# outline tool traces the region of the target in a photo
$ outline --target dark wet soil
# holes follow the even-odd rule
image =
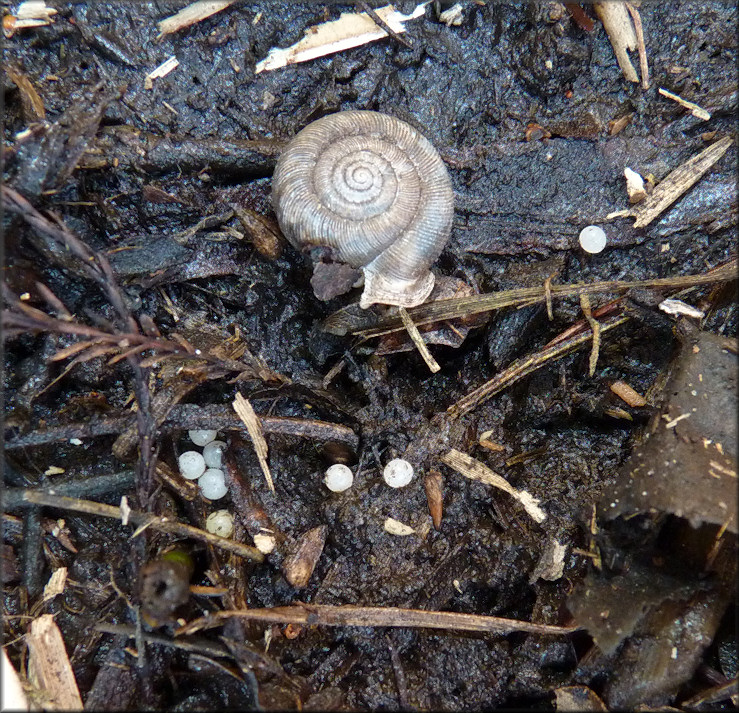
[[[310,290],[310,263],[289,245],[269,248],[237,216],[246,209],[271,226],[270,176],[281,147],[311,120],[339,111],[365,108],[397,116],[426,134],[447,164],[456,195],[453,235],[434,269],[484,292],[553,283],[630,280],[702,273],[736,256],[736,153],[733,147],[691,190],[645,229],[605,215],[629,207],[622,170],[627,166],[656,182],[720,137],[737,133],[737,10],[728,2],[643,3],[640,10],[651,75],[650,89],[625,81],[600,21],[588,32],[559,4],[464,3],[461,26],[440,24],[432,6],[408,27],[409,49],[391,38],[295,66],[255,75],[254,66],[274,46],[286,47],[302,37],[304,28],[355,10],[350,4],[238,3],[196,25],[156,40],[156,23],[181,7],[178,3],[51,3],[59,11],[49,26],[16,31],[4,47],[4,181],[38,210],[54,212],[79,239],[108,257],[131,315],[148,315],[165,338],[177,334],[204,351],[238,336],[271,379],[223,371],[185,390],[182,406],[229,405],[239,390],[261,416],[318,419],[353,429],[352,443],[268,432],[269,464],[277,491],[269,491],[247,433],[222,432],[247,491],[235,536],[251,544],[248,518],[265,518],[278,533],[278,548],[259,565],[193,541],[148,531],[132,541],[131,526],[49,507],[4,509],[4,634],[13,663],[25,667],[27,619],[50,611],[61,629],[83,701],[92,709],[300,708],[312,710],[554,708],[556,688],[589,686],[613,708],[638,704],[623,691],[642,690],[644,702],[673,705],[736,676],[732,608],[731,558],[709,554],[717,537],[733,553],[736,525],[719,534],[719,516],[683,529],[678,517],[655,511],[600,539],[593,517],[655,411],[683,341],[654,300],[631,298],[631,320],[603,337],[595,374],[588,376],[589,349],[566,355],[493,397],[447,428],[441,439],[435,416],[521,356],[539,349],[583,316],[578,299],[556,301],[551,322],[543,305],[495,312],[458,347],[431,347],[442,371],[432,375],[416,351],[376,356],[375,343],[328,334],[319,327],[327,316],[357,299],[357,293],[321,303]],[[124,493],[134,505],[202,527],[209,512],[238,505],[232,494],[214,504],[160,482],[142,490],[143,466],[117,458],[112,445],[125,428],[138,378],[155,395],[173,374],[160,364],[137,374],[126,360],[109,366],[103,356],[72,366],[49,358],[79,339],[50,330],[8,334],[4,347],[6,488],[53,486],[60,492],[88,478],[122,472],[121,480],[77,496],[116,505]],[[223,587],[221,597],[194,595],[176,614],[187,620],[221,608],[270,607],[303,602],[416,608],[491,615],[549,624],[577,623],[589,629],[570,636],[470,634],[413,629],[286,627],[235,624],[201,633],[190,651],[171,646],[172,626],[152,626],[144,660],[128,635],[96,632],[99,622],[135,628],[141,568],[176,543],[193,557],[193,584]],[[35,283],[47,285],[80,324],[115,323],[115,308],[78,262],[5,210],[5,283],[33,307],[53,313]],[[690,666],[634,666],[634,634],[665,643],[668,624],[654,615],[629,629],[611,653],[598,651],[599,634],[566,603],[575,586],[613,577],[645,606],[667,607],[675,621],[702,607],[694,628],[669,640],[690,653]],[[537,525],[510,496],[443,466],[437,456],[450,447],[470,454],[539,500],[548,519]],[[737,336],[736,292],[708,285],[679,295],[706,313],[699,328],[725,339]],[[324,524],[326,544],[306,588],[292,588],[280,569],[302,534]],[[185,432],[169,420],[156,431],[154,457],[175,471],[177,454],[192,447]],[[64,424],[95,425],[105,418],[119,427],[19,447],[13,439]],[[390,489],[381,478],[383,464],[405,454],[413,459],[417,476],[405,489]],[[443,473],[443,517],[439,530],[432,528],[423,480],[431,468]],[[321,482],[327,464],[346,459],[356,472],[353,488],[332,495]],[[579,231],[589,223],[604,226],[610,243],[603,253],[588,256],[578,246]],[[566,547],[562,576],[542,579],[542,558],[554,540]],[[647,407],[628,408],[609,389],[619,379],[647,397]],[[713,115],[706,123],[657,93],[659,86],[695,102]],[[68,567],[66,591],[45,603],[41,592],[53,569]],[[180,66],[146,90],[144,77],[173,54]],[[412,536],[391,536],[382,526],[388,516],[415,528]],[[640,588],[660,559],[671,564],[642,598]],[[61,517],[69,533],[68,547],[52,527]],[[665,532],[677,532],[684,549],[665,544]],[[611,123],[629,114],[630,122],[616,134]],[[685,595],[660,596],[678,581]],[[727,388],[717,376],[707,396]],[[500,451],[478,445],[483,433]]]

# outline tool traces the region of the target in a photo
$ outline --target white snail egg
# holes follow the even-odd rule
[[[354,477],[350,468],[343,464],[334,464],[327,469],[325,474],[324,481],[327,488],[333,492],[343,492],[352,486]]]
[[[222,509],[211,513],[206,520],[206,530],[211,533],[223,537],[228,538],[233,534],[234,526],[234,517],[228,510]]]
[[[178,463],[181,475],[185,478],[191,480],[199,478],[206,471],[206,465],[203,456],[198,451],[186,451],[181,454],[178,459]]]
[[[227,446],[225,442],[217,440],[213,440],[204,447],[203,452],[203,456],[205,461],[205,465],[209,468],[221,468],[222,464],[222,455]]]
[[[227,487],[225,483],[225,476],[223,470],[210,468],[203,473],[198,480],[198,484],[204,497],[212,500],[216,500],[225,496],[227,492]]]
[[[194,430],[189,430],[189,436],[193,443],[198,446],[204,446],[211,442],[217,437],[217,430],[200,430],[196,429]]]
[[[403,459],[392,459],[385,467],[383,473],[383,478],[388,485],[394,488],[399,488],[404,487],[410,483],[413,477],[413,466],[407,461]]]
[[[584,251],[593,254],[599,253],[605,248],[607,241],[607,237],[605,231],[598,226],[591,225],[586,227],[579,233],[579,243]]]

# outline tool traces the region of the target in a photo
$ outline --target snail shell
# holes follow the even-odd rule
[[[370,111],[347,111],[327,116],[310,124],[295,136],[278,160],[273,179],[272,199],[282,232],[296,248],[328,246],[335,260],[363,270],[365,283],[360,305],[364,308],[377,303],[410,307],[422,303],[429,295],[435,283],[429,268],[442,251],[450,235],[453,216],[453,191],[445,165],[429,141],[408,124],[390,116]]]

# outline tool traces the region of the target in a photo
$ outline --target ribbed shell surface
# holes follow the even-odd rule
[[[273,203],[282,232],[298,248],[315,245],[331,246],[337,260],[364,270],[366,283],[362,306],[378,302],[411,306],[424,301],[433,286],[433,275],[428,271],[448,240],[453,217],[453,194],[450,179],[441,158],[427,139],[406,123],[387,115],[366,111],[347,111],[327,116],[312,123],[297,134],[280,157],[273,178]]]

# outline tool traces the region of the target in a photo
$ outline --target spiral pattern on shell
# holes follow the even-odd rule
[[[281,229],[295,247],[329,246],[337,260],[364,271],[365,284],[360,305],[365,308],[374,303],[413,306],[425,301],[434,286],[434,277],[429,268],[439,255],[449,238],[453,216],[453,193],[446,167],[431,143],[411,126],[390,116],[370,111],[347,111],[321,118],[299,132],[281,155],[274,174],[272,191],[273,203]]]

